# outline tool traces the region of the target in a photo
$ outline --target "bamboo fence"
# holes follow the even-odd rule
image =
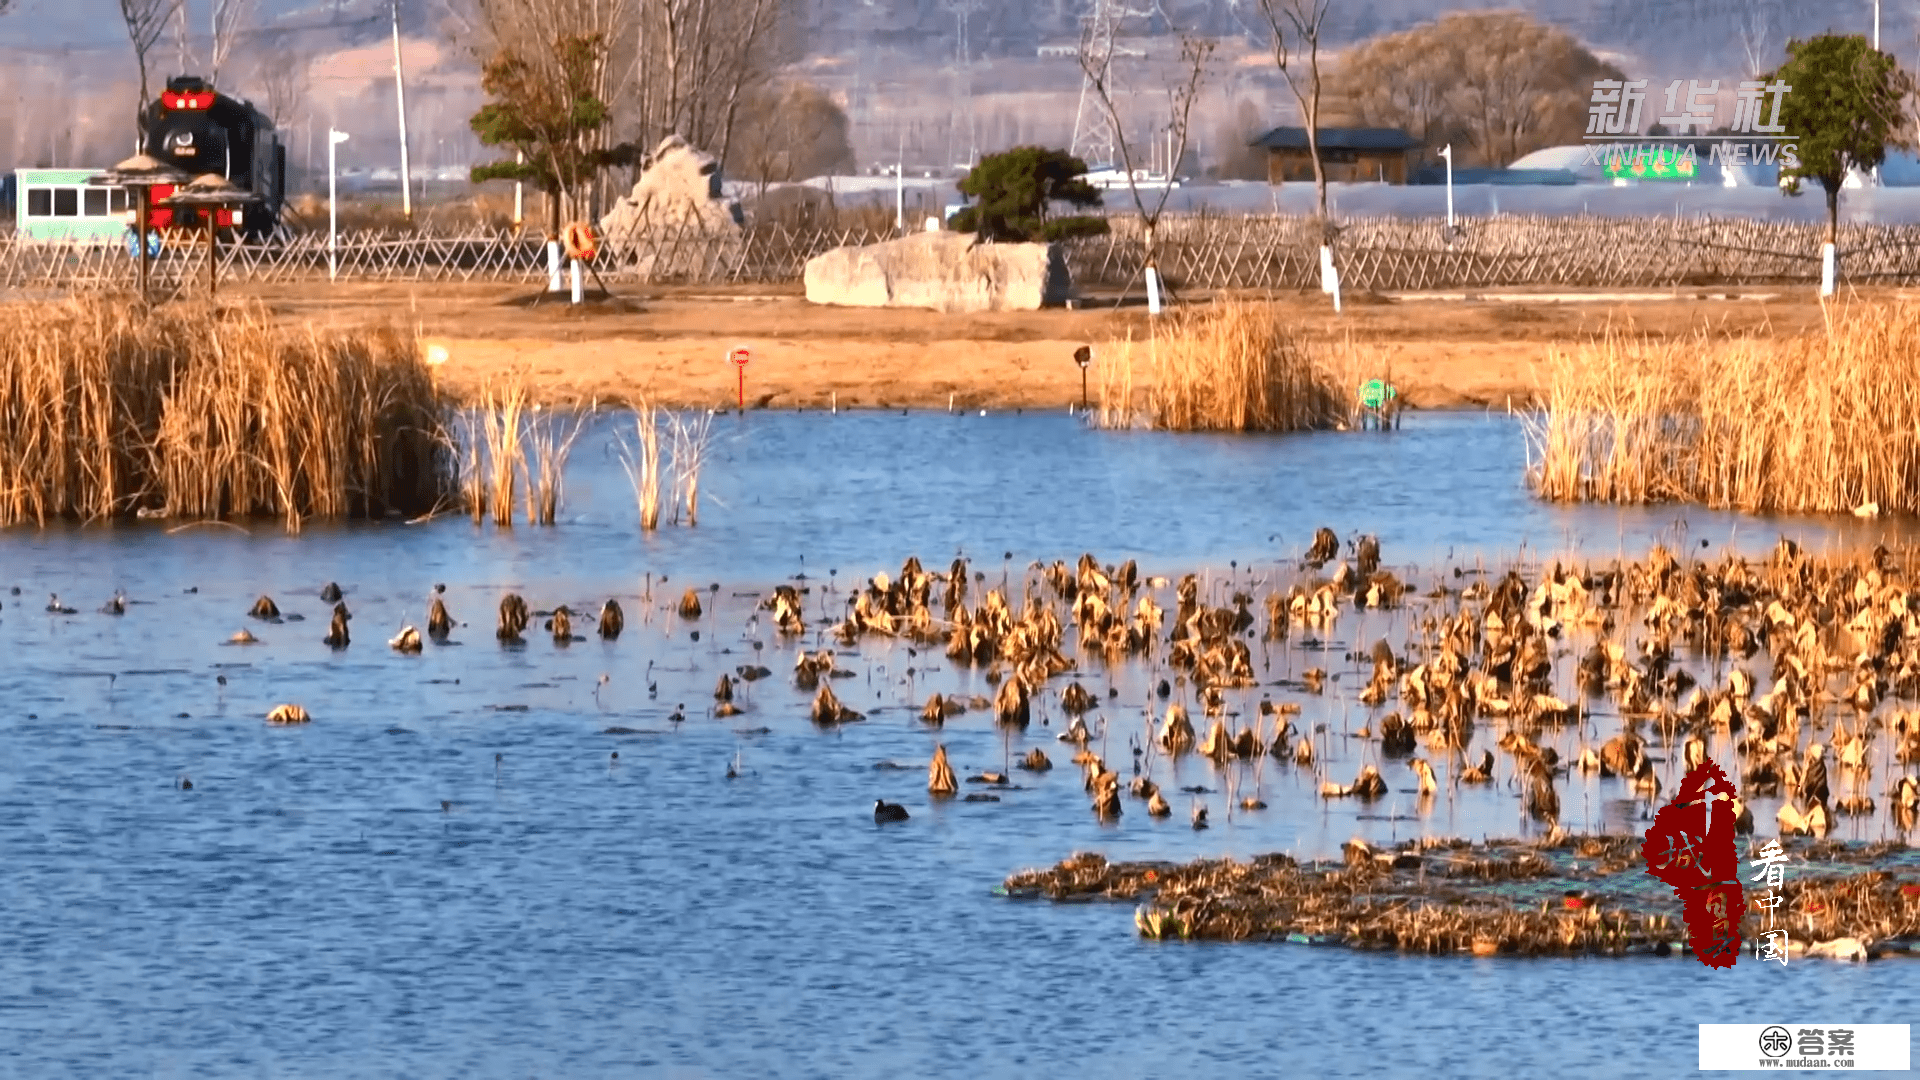
[[[1501,287],[1668,288],[1812,283],[1818,280],[1824,224],[1740,219],[1501,216],[1466,220],[1450,240],[1436,220],[1379,217],[1345,221],[1334,247],[1343,287],[1349,290],[1408,291]],[[891,234],[870,228],[766,224],[719,236],[694,226],[652,229],[640,236],[606,241],[594,266],[603,280],[629,284],[729,285],[798,282],[808,259],[838,247],[878,242]],[[1318,288],[1318,232],[1311,218],[1197,215],[1162,219],[1158,229],[1158,266],[1175,289],[1305,290]],[[477,230],[455,233],[363,232],[341,235],[336,252],[341,280],[422,282],[533,281],[546,277],[545,241],[538,232]],[[134,280],[137,263],[126,247],[41,244],[0,233],[0,289],[122,288]],[[1842,225],[1839,238],[1841,281],[1858,285],[1909,285],[1920,282],[1920,225]],[[256,283],[324,280],[329,274],[329,243],[324,233],[301,232],[258,242],[222,244],[220,255],[222,281]],[[1147,252],[1137,219],[1115,218],[1111,234],[1066,243],[1073,280],[1081,287],[1121,287],[1136,282]],[[205,248],[185,238],[164,248],[152,267],[156,281],[178,285],[204,272]]]

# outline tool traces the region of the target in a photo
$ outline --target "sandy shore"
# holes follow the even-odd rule
[[[442,381],[458,393],[473,394],[486,380],[528,368],[544,401],[629,402],[645,394],[666,405],[733,406],[737,374],[726,358],[731,348],[748,348],[747,405],[774,408],[1062,408],[1080,399],[1081,374],[1071,356],[1084,343],[1105,354],[1111,344],[1145,332],[1148,317],[1141,306],[948,316],[924,311],[829,308],[807,304],[795,288],[733,291],[619,290],[615,301],[574,307],[554,300],[530,305],[524,288],[403,284],[257,288],[250,291],[287,318],[346,325],[386,322],[417,326],[427,343],[445,348]],[[1407,404],[1423,408],[1495,406],[1524,402],[1540,387],[1549,350],[1587,341],[1611,328],[1686,336],[1710,329],[1794,331],[1818,326],[1822,312],[1811,290],[1714,289],[1674,294],[1534,294],[1527,300],[1445,297],[1353,297],[1339,317],[1320,295],[1285,294],[1277,299],[1312,338],[1327,343],[1351,341],[1397,384]]]

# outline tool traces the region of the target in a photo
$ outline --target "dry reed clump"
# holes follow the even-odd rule
[[[1751,511],[1818,512],[1911,512],[1920,509],[1920,313],[1910,306],[1872,305],[1832,311],[1823,330],[1793,337],[1709,337],[1662,341],[1616,333],[1568,352],[1554,351],[1544,409],[1528,420],[1529,478],[1545,498],[1638,503],[1681,500]]]
[[[1129,338],[1106,352],[1118,360],[1100,363],[1098,425],[1109,428],[1128,428],[1141,421],[1151,428],[1181,431],[1285,431],[1352,426],[1358,387],[1328,354],[1309,345],[1297,331],[1281,323],[1272,304],[1247,300],[1223,300],[1207,305],[1181,309],[1151,323],[1144,344]],[[1144,372],[1135,372],[1136,354],[1145,349]]]
[[[441,455],[447,412],[412,336],[393,330],[343,332],[279,327],[262,306],[182,305],[156,313],[92,297],[51,306],[13,305],[0,310],[0,525],[67,517],[93,520],[142,511],[180,517],[280,515],[296,530],[302,519],[424,513],[437,506],[450,480]]]
[[[530,375],[522,370],[497,383],[489,380],[482,389],[479,405],[456,419],[457,438],[449,439],[459,491],[473,521],[480,524],[490,514],[497,525],[510,526],[523,491],[526,521],[532,525],[553,525],[556,521],[564,484],[564,468],[575,443],[595,414],[592,402],[584,410],[546,410],[532,402]]]
[[[660,445],[661,411],[649,400],[643,398],[635,407],[636,434],[639,445],[637,451],[621,438],[618,445],[623,466],[634,490],[642,530],[653,531],[658,527],[661,490],[661,449]]]
[[[671,489],[666,498],[676,525],[684,508],[687,526],[697,526],[701,474],[712,443],[712,412],[701,412],[685,415],[670,414],[643,398],[636,406],[637,449],[621,437],[617,448],[634,493],[643,532],[657,529],[661,512],[663,467],[670,470]],[[663,460],[661,439],[667,442],[667,452]]]

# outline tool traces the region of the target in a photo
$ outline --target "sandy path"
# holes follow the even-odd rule
[[[1137,306],[955,316],[923,311],[832,308],[809,305],[791,289],[623,291],[615,302],[574,308],[554,301],[527,307],[525,293],[495,285],[316,285],[261,287],[252,293],[286,318],[337,325],[390,322],[417,327],[427,342],[446,349],[443,382],[463,394],[524,367],[531,369],[543,400],[625,402],[648,394],[664,405],[732,406],[736,373],[725,359],[731,347],[748,347],[748,406],[779,408],[872,408],[1064,408],[1080,399],[1080,373],[1071,356],[1084,343],[1109,356],[1114,342],[1146,331],[1147,315]],[[1529,301],[1354,297],[1339,317],[1319,295],[1284,294],[1274,299],[1309,338],[1328,344],[1350,341],[1400,388],[1404,401],[1416,407],[1503,406],[1527,400],[1542,384],[1547,353],[1622,327],[1663,337],[1696,335],[1703,330],[1764,331],[1802,330],[1818,325],[1822,313],[1811,291],[1755,290],[1720,290],[1652,298],[1610,295],[1579,303],[1562,293]]]

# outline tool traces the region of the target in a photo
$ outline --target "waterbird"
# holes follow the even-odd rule
[[[1208,828],[1208,814],[1206,806],[1196,802],[1193,806],[1191,812],[1191,820],[1192,828],[1197,831]]]
[[[270,596],[263,594],[255,601],[248,614],[253,618],[263,620],[275,620],[281,617],[280,610]]]
[[[126,600],[123,592],[117,590],[113,598],[101,609],[102,613],[115,616],[124,615],[126,608]]]
[[[881,800],[875,800],[873,815],[876,823],[898,822],[909,820],[909,814],[905,807],[898,804],[891,804]]]
[[[62,605],[57,594],[50,594],[50,600],[45,610],[50,613],[65,615],[77,614],[77,609]]]
[[[229,637],[228,644],[241,645],[248,645],[257,643],[258,639],[248,630],[243,628]],[[222,681],[224,685],[224,676],[221,676]]]
[[[284,725],[305,724],[310,722],[310,716],[303,706],[295,704],[282,704],[277,706],[267,714],[266,720],[271,724]]]
[[[412,625],[405,625],[400,631],[389,643],[390,647],[396,651],[405,654],[418,654],[422,648],[421,639],[417,630]]]
[[[337,603],[342,599],[343,593],[337,583],[329,582],[321,589],[319,596],[322,601],[328,603]]]

